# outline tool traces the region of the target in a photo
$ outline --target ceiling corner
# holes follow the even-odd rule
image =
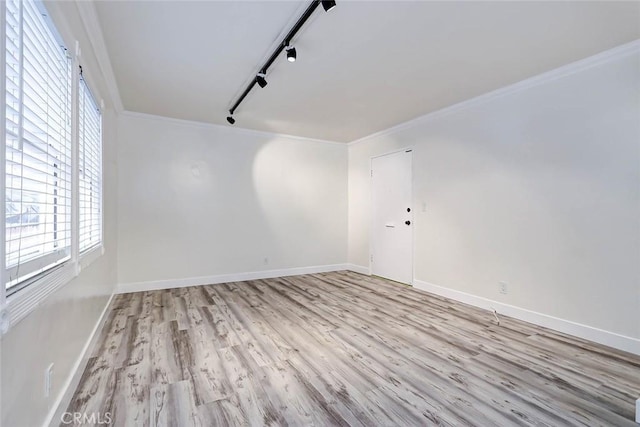
[[[118,114],[122,113],[124,109],[117,82],[115,77],[102,31],[93,0],[89,1],[80,1],[76,0],[75,3],[85,31],[90,42],[93,52],[98,64],[114,108]]]

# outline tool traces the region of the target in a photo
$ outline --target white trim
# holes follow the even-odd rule
[[[103,35],[101,27],[93,1],[76,1],[75,3],[90,44],[109,94],[109,96],[117,113],[121,113],[124,109],[119,90]]]
[[[0,91],[2,99],[0,103],[0,137],[2,142],[0,152],[0,191],[2,195],[0,198],[0,212],[6,212],[6,200],[5,196],[6,190],[6,134],[5,130],[6,122],[6,76],[0,80]],[[5,310],[6,298],[6,243],[0,244],[0,336],[9,329],[8,314]],[[0,68],[5,74],[6,70],[6,21],[7,7],[5,1],[0,4],[0,52]],[[0,242],[6,242],[6,215],[0,221]]]
[[[111,294],[101,313],[82,350],[71,371],[67,377],[57,398],[46,417],[43,426],[58,426],[60,423],[60,418],[69,405],[82,376],[90,357],[91,351],[94,347],[106,321],[106,315],[115,294]]]
[[[74,232],[71,233],[71,259],[76,269],[74,274],[78,275],[79,267],[78,261],[79,257],[79,198],[80,194],[79,187],[79,140],[80,132],[79,125],[80,121],[79,110],[79,86],[80,74],[79,70],[80,62],[80,44],[76,39],[72,65],[71,112],[71,138],[72,142],[71,159],[71,228]]]
[[[371,275],[370,270],[368,267],[358,265],[354,264],[346,264],[346,269],[350,271],[365,275]]]
[[[96,260],[102,256],[105,252],[103,244],[99,244],[79,254],[78,271],[84,270]]]
[[[6,300],[6,308],[8,312],[9,324],[9,328],[11,328],[24,318],[50,295],[76,277],[75,264],[70,261],[68,261],[58,267],[54,267],[53,271],[42,272],[42,277],[10,296]]]
[[[347,143],[348,147],[372,139],[403,131],[429,121],[433,120],[509,95],[581,72],[588,69],[640,52],[640,38],[614,48],[535,76],[461,102],[426,114],[394,126]]]
[[[436,285],[420,280],[413,280],[415,288],[487,310],[495,309],[498,313],[544,327],[628,352],[640,355],[640,339],[622,335],[556,317],[499,302],[460,291]]]
[[[208,129],[225,131],[237,133],[243,133],[248,135],[272,138],[275,137],[281,137],[300,141],[335,145],[347,148],[347,143],[312,138],[272,132],[256,130],[246,128],[210,123],[180,119],[156,115],[125,110],[121,114],[121,116],[151,120],[156,120],[183,126]]]
[[[370,167],[372,166],[371,161],[374,159],[386,156],[403,152],[411,151],[412,152],[414,148],[412,146],[396,149],[372,156],[371,155],[370,162]]]
[[[105,158],[104,151],[105,147],[104,138],[104,126],[105,116],[104,101],[101,97],[100,104],[100,144],[99,148],[100,160],[100,201],[99,199],[100,207],[100,240],[101,254],[105,254],[104,242],[105,234],[104,230],[105,226],[105,196],[104,198],[105,190]]]
[[[330,265],[291,268],[285,269],[256,271],[252,272],[234,273],[210,276],[193,277],[187,278],[129,283],[119,284],[116,289],[116,294],[145,291],[177,288],[242,281],[273,278],[309,274],[348,270],[348,264],[334,264]]]
[[[636,400],[636,405],[635,418],[635,422],[640,424],[640,398]]]

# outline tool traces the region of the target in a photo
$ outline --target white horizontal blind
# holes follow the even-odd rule
[[[100,244],[102,240],[102,216],[101,212],[102,186],[102,146],[101,113],[85,81],[81,77],[80,82],[78,99],[79,105],[79,231],[79,249],[81,253]]]
[[[6,9],[6,211],[5,215],[7,291],[16,289],[26,280],[68,259],[70,255],[71,235],[71,62],[38,6],[31,0],[6,0]]]

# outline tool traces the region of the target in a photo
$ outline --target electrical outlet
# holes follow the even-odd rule
[[[53,370],[54,365],[52,362],[47,368],[45,371],[45,375],[44,382],[45,385],[44,390],[45,396],[47,399],[50,395],[52,386],[52,382]]]
[[[6,333],[9,329],[9,315],[8,311],[5,307],[1,307],[3,308],[0,308],[0,334],[2,334]]]
[[[508,286],[506,282],[501,281],[500,283],[499,281],[499,293],[502,294],[507,294],[508,292]]]

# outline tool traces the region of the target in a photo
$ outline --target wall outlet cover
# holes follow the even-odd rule
[[[508,286],[506,282],[501,282],[503,281],[499,282],[499,292],[502,294],[507,294],[508,292]]]
[[[0,309],[0,332],[1,334],[5,334],[9,329],[9,314],[8,310],[4,307]]]
[[[47,368],[45,371],[45,397],[49,397],[51,393],[52,383],[53,369],[54,365],[52,362]]]

